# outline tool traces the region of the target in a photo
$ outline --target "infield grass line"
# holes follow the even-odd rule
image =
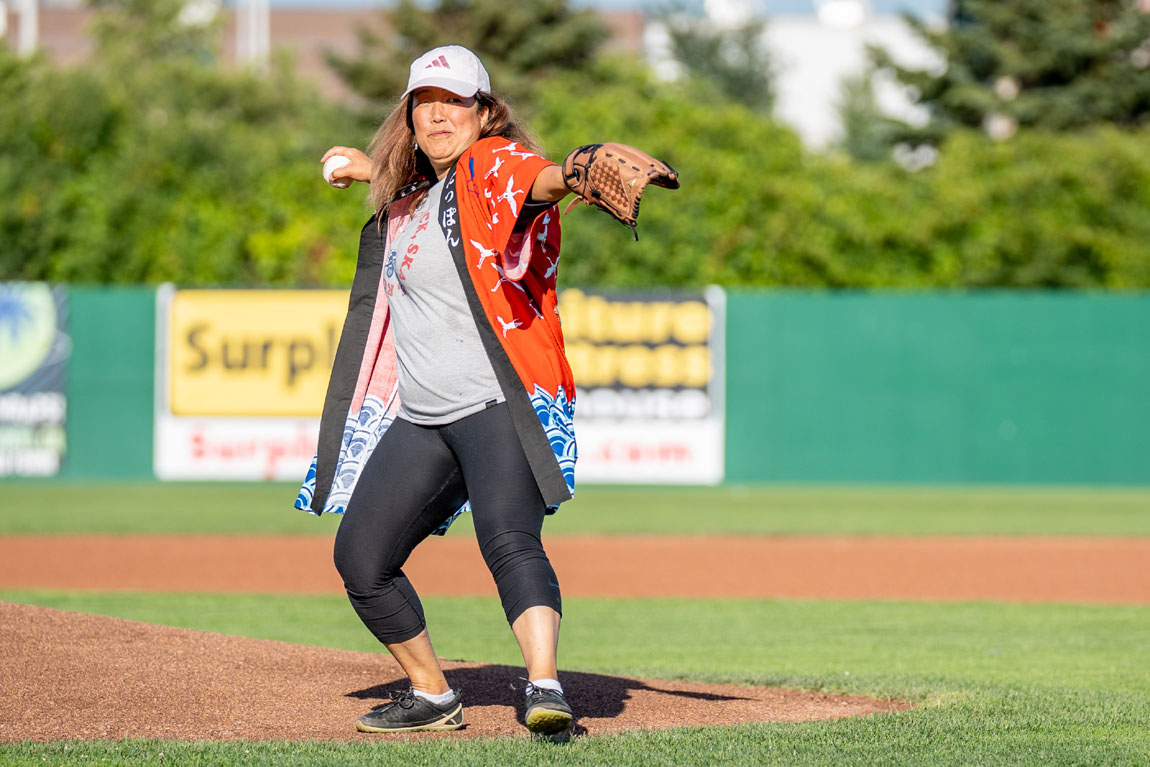
[[[819,486],[621,487],[585,486],[545,524],[546,534],[874,535],[878,536],[965,535],[1150,536],[1150,489],[957,487],[837,487]],[[0,535],[37,534],[257,534],[334,535],[339,517],[328,515],[318,518],[291,508],[298,486],[282,483],[57,482],[8,480],[0,483],[6,501],[0,516]],[[472,535],[469,514],[454,525],[449,535]]]

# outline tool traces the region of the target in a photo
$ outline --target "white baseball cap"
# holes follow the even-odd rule
[[[407,87],[401,98],[405,98],[414,90],[423,87],[439,87],[463,97],[472,97],[479,91],[490,92],[491,88],[488,74],[478,57],[471,51],[461,46],[451,45],[435,48],[423,54],[412,63]]]

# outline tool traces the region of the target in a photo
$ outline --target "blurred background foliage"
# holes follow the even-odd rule
[[[888,148],[900,139],[899,125],[870,118],[865,90],[853,102],[857,146],[844,148],[821,154],[804,149],[795,133],[769,116],[770,82],[748,83],[739,67],[706,66],[705,37],[676,47],[685,76],[671,83],[655,78],[641,62],[604,54],[595,19],[561,0],[401,2],[389,11],[393,35],[365,30],[360,53],[331,62],[362,99],[357,105],[329,104],[282,59],[265,76],[220,67],[212,30],[180,22],[181,0],[101,0],[96,51],[82,67],[58,69],[41,58],[21,59],[0,47],[0,279],[206,285],[349,285],[354,270],[359,228],[367,217],[364,187],[334,191],[320,180],[318,158],[332,143],[363,145],[405,81],[409,59],[436,43],[459,42],[475,46],[556,161],[578,144],[611,139],[637,145],[665,159],[683,174],[680,191],[651,190],[643,204],[637,244],[629,231],[598,211],[580,207],[566,217],[565,285],[776,285],[843,288],[914,287],[1044,287],[1129,289],[1150,287],[1145,245],[1150,239],[1150,154],[1141,117],[1099,113],[1081,125],[1028,123],[1024,108],[1011,113],[1022,126],[1008,142],[988,139],[975,117],[949,117],[940,94],[931,134],[938,151],[928,162],[910,166],[893,161]],[[1001,66],[975,72],[945,45],[954,77],[992,91]]]
[[[399,0],[393,9],[383,13],[385,23],[378,28],[366,27],[359,29],[359,50],[352,56],[329,52],[328,62],[344,81],[370,104],[392,101],[405,89],[411,62],[427,50],[445,44],[461,44],[478,54],[500,94],[516,102],[528,102],[540,82],[559,72],[579,72],[590,66],[609,34],[590,10],[572,10],[566,0],[528,0],[522,3],[505,0],[438,0],[433,4],[411,0]]]
[[[366,215],[361,202],[349,204],[317,179],[323,147],[339,140],[362,140],[367,132],[342,109],[323,102],[309,85],[294,80],[290,62],[278,62],[266,76],[220,69],[212,42],[219,38],[201,27],[181,25],[177,0],[127,0],[103,3],[94,28],[97,51],[82,67],[54,68],[41,58],[19,59],[0,45],[0,240],[0,278],[97,283],[132,283],[316,285],[349,283],[354,268],[356,232]]]
[[[774,81],[774,62],[762,42],[766,24],[763,18],[751,18],[735,25],[719,25],[708,19],[689,13],[682,2],[674,2],[655,10],[654,15],[666,28],[671,54],[678,76],[691,79],[694,98],[705,98],[711,94],[718,100],[734,101],[764,115],[770,115],[775,102]]]
[[[955,127],[983,128],[1007,138],[1021,126],[1064,132],[1104,124],[1135,126],[1150,124],[1150,15],[1134,0],[951,0],[948,25],[937,29],[912,16],[904,16],[914,31],[947,65],[937,71],[902,68],[881,48],[870,51],[875,67],[891,71],[898,81],[910,87],[929,114],[927,125],[912,129],[907,125],[901,138],[939,142]]]

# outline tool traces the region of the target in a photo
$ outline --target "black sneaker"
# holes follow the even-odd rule
[[[391,702],[360,717],[356,723],[356,729],[362,732],[383,733],[418,731],[442,731],[459,729],[464,723],[460,691],[455,691],[450,701],[440,706],[415,695],[411,688],[393,697]]]
[[[553,735],[568,729],[573,722],[573,712],[563,695],[556,691],[531,685],[527,698],[527,707],[525,717],[525,725],[530,732],[539,735]]]

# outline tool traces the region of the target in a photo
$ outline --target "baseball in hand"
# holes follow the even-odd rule
[[[324,180],[333,187],[338,188],[346,188],[351,185],[352,179],[348,178],[332,179],[332,173],[336,170],[350,164],[350,159],[343,155],[336,154],[329,157],[323,166],[322,172]]]

